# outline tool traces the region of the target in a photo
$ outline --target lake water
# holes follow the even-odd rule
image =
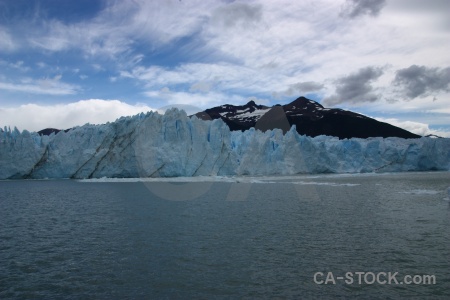
[[[163,182],[159,181],[137,182],[76,181],[70,180],[0,181],[0,299],[26,298],[35,299],[67,298],[112,299],[237,299],[251,299],[268,298],[287,299],[340,297],[345,298],[450,298],[450,205],[447,190],[450,186],[450,172],[393,174],[300,176],[262,178],[219,178],[214,182]],[[434,275],[435,284],[400,284],[405,275]],[[372,275],[382,275],[379,279],[388,279],[388,272],[395,273],[397,282],[372,282]],[[344,277],[351,271],[354,281],[351,285],[335,277]],[[358,275],[364,279],[359,285]]]

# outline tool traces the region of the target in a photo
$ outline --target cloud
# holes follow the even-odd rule
[[[9,61],[0,60],[0,66],[2,66],[17,70],[23,73],[25,73],[31,70],[30,67],[26,66],[25,65],[23,61],[21,61],[21,60],[14,63],[8,62]]]
[[[33,94],[52,95],[68,95],[77,94],[80,89],[78,86],[66,83],[60,81],[62,75],[58,75],[53,78],[46,78],[37,80],[29,79],[23,79],[21,83],[0,82],[0,90],[4,90],[18,92]]]
[[[30,131],[38,131],[45,128],[50,128],[65,129],[90,123],[97,124],[105,123],[109,121],[113,121],[122,116],[127,116],[149,111],[154,109],[145,105],[132,105],[116,100],[109,100],[91,99],[65,104],[49,105],[47,106],[35,104],[28,104],[13,108],[0,108],[0,126],[15,126],[22,130],[26,129]]]
[[[147,97],[155,102],[162,100],[169,105],[176,105],[180,104],[185,105],[191,105],[205,109],[224,104],[233,104],[240,105],[249,101],[248,98],[242,96],[236,95],[229,95],[225,93],[219,92],[215,92],[197,93],[178,91],[171,91],[166,87],[160,90],[149,90],[143,93]]]
[[[430,129],[428,124],[423,123],[419,122],[411,121],[400,120],[395,118],[383,118],[377,117],[376,120],[390,124],[404,129],[416,134],[424,136],[432,134],[437,135],[443,137],[450,137],[450,133],[449,131],[439,130]]]
[[[422,66],[412,65],[410,67],[398,70],[393,81],[393,84],[398,87],[401,96],[406,99],[413,99],[419,97],[425,97],[436,94],[440,92],[450,92],[450,67],[444,68],[433,68]]]
[[[7,29],[0,27],[0,53],[3,52],[11,52],[18,48],[18,47],[16,44],[16,43],[11,35],[8,31]]]
[[[381,10],[386,4],[386,0],[347,0],[346,4],[344,8],[341,13],[341,16],[345,17],[354,18],[365,15],[378,16]]]
[[[394,9],[398,10],[411,12],[416,13],[422,13],[426,12],[448,17],[448,13],[450,10],[450,2],[446,0],[429,0],[425,1],[421,0],[396,0],[389,3]]]
[[[117,59],[119,57],[125,61],[129,59],[128,55],[132,55],[136,45],[141,43],[149,49],[154,50],[180,38],[188,36],[199,30],[206,17],[205,13],[215,6],[201,1],[187,1],[169,0],[161,2],[157,1],[135,0],[131,1],[108,1],[103,10],[99,11],[95,17],[68,23],[57,19],[44,19],[33,25],[37,28],[24,35],[28,43],[35,47],[54,52],[72,49],[79,49],[89,56],[104,56]]]
[[[433,113],[448,114],[448,118],[450,119],[450,106],[448,106],[448,100],[445,106],[446,107],[437,107],[429,109],[429,106],[428,109],[425,111],[428,112]]]
[[[147,90],[154,90],[168,87],[173,90],[188,90],[194,93],[201,92],[205,93],[213,90],[217,92],[228,91],[233,90],[242,93],[246,93],[251,90],[255,93],[259,91],[267,91],[271,89],[275,89],[281,80],[277,80],[273,81],[262,73],[255,69],[229,63],[186,63],[173,68],[165,68],[157,66],[146,67],[136,67],[129,71],[124,71],[120,72],[121,77],[137,79],[144,84]]]
[[[306,1],[275,0],[233,1],[170,0],[160,1],[133,0],[129,1],[104,1],[102,8],[87,18],[83,16],[69,21],[62,18],[4,16],[15,21],[0,23],[0,55],[10,50],[15,56],[3,55],[0,59],[14,63],[19,59],[31,68],[27,76],[62,73],[64,77],[59,82],[61,90],[50,88],[51,93],[64,95],[79,92],[82,78],[84,92],[103,96],[105,87],[116,98],[139,99],[144,93],[159,105],[164,105],[165,99],[195,103],[199,98],[204,108],[231,101],[244,101],[251,96],[269,99],[271,94],[280,96],[270,101],[281,102],[294,95],[317,91],[328,96],[324,101],[332,104],[357,103],[365,109],[375,107],[381,111],[420,111],[427,105],[431,109],[441,101],[445,102],[450,94],[442,95],[446,89],[437,90],[427,83],[425,93],[406,103],[402,101],[386,106],[386,101],[376,101],[382,97],[396,99],[417,87],[407,85],[412,81],[411,77],[392,85],[397,70],[414,64],[428,66],[449,67],[447,56],[449,31],[448,7],[450,2],[445,0],[406,0],[384,1],[328,0]],[[22,90],[44,95],[45,90],[37,80],[22,82],[16,78],[24,76],[19,69],[11,67],[0,71],[0,80],[3,90]],[[376,76],[380,70],[372,67],[365,73],[352,72],[369,65],[376,66],[391,65],[390,69],[384,67],[382,76]],[[155,93],[165,87],[172,91],[169,98],[164,95],[156,98]],[[438,101],[431,102],[434,93],[440,93]],[[76,65],[80,70],[75,76],[72,71]],[[341,17],[359,19],[349,22]],[[42,102],[46,96],[34,96]],[[92,74],[94,68],[103,74]],[[420,98],[430,93],[430,99]],[[36,58],[41,70],[33,62]],[[71,85],[64,88],[63,83]],[[41,7],[46,10],[45,2]]]
[[[210,11],[219,4],[213,2],[196,0],[192,1],[188,1],[170,0],[161,2],[157,1],[135,0],[132,5],[127,1],[119,1],[115,4],[117,11],[130,10],[130,5],[135,7],[131,9],[133,12],[130,19],[130,13],[123,13],[120,15],[128,21],[131,31],[126,33],[136,38],[140,38],[150,42],[154,45],[165,45],[179,38],[189,36],[201,29],[201,25],[205,22]]]
[[[325,104],[330,106],[342,103],[347,103],[358,104],[364,102],[374,102],[380,99],[379,95],[373,93],[374,89],[371,84],[383,74],[383,70],[381,68],[373,67],[366,67],[360,69],[356,72],[336,80],[337,85],[335,94],[324,99],[323,101]]]
[[[286,91],[285,94],[289,96],[303,94],[311,92],[317,92],[323,89],[324,85],[320,83],[311,81],[306,81],[308,82],[300,82],[293,84],[289,85],[289,87]]]
[[[235,27],[241,25],[248,25],[252,23],[260,21],[262,17],[262,6],[258,4],[254,4],[240,3],[235,2],[228,4],[224,5],[215,9],[211,16],[212,22],[220,25],[226,28]]]
[[[212,87],[212,83],[210,82],[200,81],[191,85],[190,90],[192,92],[208,92],[210,91]]]

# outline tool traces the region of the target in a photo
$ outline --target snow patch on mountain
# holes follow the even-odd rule
[[[255,121],[259,120],[262,116],[270,110],[270,108],[266,108],[268,109],[255,109],[254,111],[250,111],[250,109],[248,109],[244,111],[237,111],[235,116],[230,117],[230,119],[243,119],[252,118],[254,122]]]

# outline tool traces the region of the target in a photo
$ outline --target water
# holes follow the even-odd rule
[[[448,299],[450,291],[450,210],[447,189],[450,185],[450,172],[344,176],[308,176],[250,179],[244,178],[210,182],[171,183],[163,182],[83,182],[67,180],[31,181],[0,181],[0,299],[49,299],[53,298],[128,299],[200,299],[271,298],[286,299],[343,297],[370,298],[426,297]],[[314,274],[332,272],[335,277],[358,271],[365,272],[397,272],[399,282],[406,275],[427,274],[436,276],[436,284],[407,285],[354,283],[348,285],[342,280],[319,285],[314,282]],[[170,199],[171,195],[179,194],[183,199]]]

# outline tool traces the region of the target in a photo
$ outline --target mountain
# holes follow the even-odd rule
[[[53,128],[48,128],[41,130],[37,132],[40,135],[51,135],[52,133],[56,134],[61,131],[67,132],[71,129],[62,130]]]
[[[100,125],[86,125],[49,135],[43,135],[33,132],[5,129],[0,132],[0,179],[85,178],[114,177],[118,178],[235,175],[285,175],[307,173],[340,173],[450,170],[450,139],[423,138],[415,139],[390,138],[344,139],[322,135],[315,137],[299,135],[294,125],[284,135],[282,129],[261,131],[254,128],[244,131],[230,129],[222,120],[203,121],[196,117],[188,117],[184,111],[170,109],[163,115],[154,112],[142,113],[132,117],[123,117],[113,122]],[[257,125],[263,127],[284,108],[276,105],[260,117],[257,116],[265,107],[246,112],[233,112],[246,116],[240,124],[259,118],[262,122]],[[282,119],[279,126],[289,126]]]
[[[412,138],[419,138],[420,136],[392,125],[384,123],[360,114],[345,110],[334,108],[325,108],[317,102],[308,99],[304,97],[300,97],[289,104],[281,105],[277,105],[270,107],[262,105],[257,105],[253,100],[242,106],[227,105],[217,106],[196,114],[197,117],[204,120],[215,119],[220,119],[224,121],[232,131],[239,130],[244,131],[253,127],[263,131],[277,128],[282,129],[284,133],[288,131],[292,125],[296,125],[296,129],[299,134],[313,137],[321,135],[335,136],[341,139],[350,138],[389,137]]]

